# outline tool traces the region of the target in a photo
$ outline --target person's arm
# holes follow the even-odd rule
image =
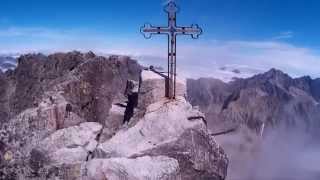
[[[126,87],[124,92],[124,96],[127,97],[128,95],[128,90],[129,86],[128,88],[129,84],[129,80],[127,80]]]

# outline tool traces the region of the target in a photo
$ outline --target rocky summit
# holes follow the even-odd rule
[[[184,81],[178,84],[178,97],[174,101],[164,98],[164,80],[139,65],[136,61],[124,56],[114,56],[104,57],[98,56],[91,52],[84,54],[77,52],[59,53],[50,55],[34,54],[23,55],[17,59],[18,64],[16,69],[0,73],[0,179],[13,180],[61,179],[66,180],[163,180],[224,180],[227,175],[228,159],[223,150],[210,135],[207,129],[207,122],[204,114],[190,104],[186,99],[186,86]],[[139,82],[139,87],[138,99],[128,98],[124,92],[127,92],[128,82]],[[124,123],[124,118],[129,116],[130,120]]]

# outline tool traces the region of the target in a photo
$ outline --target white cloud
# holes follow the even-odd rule
[[[269,70],[271,68],[277,68],[286,72],[295,77],[305,75],[310,75],[313,77],[320,77],[320,73],[319,69],[320,65],[320,55],[317,54],[310,49],[294,46],[290,44],[272,41],[261,42],[239,41],[213,41],[209,43],[203,43],[199,42],[190,42],[190,45],[186,45],[178,46],[178,66],[181,72],[189,77],[193,77],[208,76],[222,78],[229,78],[232,76],[240,76],[235,74],[224,74],[227,72],[221,72],[220,68],[225,66],[244,71],[244,76],[249,76],[255,73]],[[159,63],[154,60],[150,58],[148,62],[150,63]],[[162,64],[166,63],[164,55],[162,58]],[[229,76],[229,77],[220,77],[222,76]],[[144,59],[145,62],[148,61]]]
[[[39,27],[11,27],[0,29],[0,53],[14,53],[18,52],[23,53],[39,51],[44,52],[66,51],[75,50],[82,50],[84,51],[93,49],[94,50],[100,49],[102,47],[109,47],[111,42],[113,42],[113,38],[104,36],[97,32],[86,29],[54,29]]]
[[[278,68],[288,73],[293,76],[310,75],[313,77],[320,77],[320,55],[316,53],[311,49],[273,40],[269,41],[223,41],[215,40],[207,41],[199,39],[195,41],[191,40],[186,41],[178,38],[178,54],[177,64],[180,74],[185,76],[194,78],[206,76],[221,78],[229,78],[238,74],[223,71],[219,68],[226,66],[229,69],[240,69],[242,72],[241,76],[249,76],[255,73],[266,71],[271,68]],[[135,57],[146,65],[161,65],[166,68],[167,59],[167,45],[166,38],[155,38],[152,40],[146,40],[137,33],[137,37],[132,38],[124,36],[122,37],[107,37],[103,34],[86,30],[77,29],[65,30],[41,28],[10,28],[6,29],[0,29],[0,53],[31,52],[47,52],[79,50],[83,51],[87,51],[91,50],[100,53],[130,55]],[[1,38],[7,40],[2,42]]]
[[[278,35],[272,38],[273,40],[288,39],[293,38],[294,33],[291,31],[284,31],[286,32],[282,32]]]
[[[34,28],[28,28],[14,27],[10,27],[8,28],[0,29],[0,37],[42,37],[53,38],[57,38],[61,33],[62,32],[52,30],[50,29],[42,28],[36,27],[38,28],[32,27]]]

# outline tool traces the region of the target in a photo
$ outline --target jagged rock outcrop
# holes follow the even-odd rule
[[[67,180],[80,179],[89,180],[97,179],[158,180],[162,179],[173,180],[203,179],[222,180],[226,177],[228,162],[227,156],[222,149],[209,134],[207,130],[205,117],[198,109],[191,106],[184,98],[186,92],[184,83],[178,83],[178,97],[174,101],[164,98],[164,80],[147,71],[141,72],[141,67],[134,61],[127,57],[112,56],[108,58],[96,56],[92,53],[83,54],[78,52],[60,53],[47,56],[39,54],[35,55],[26,55],[18,58],[18,68],[0,75],[0,105],[1,109],[0,142],[0,179],[62,179]],[[126,111],[126,98],[123,94],[128,80],[141,81],[138,105],[133,111],[133,116],[128,123],[122,124]]]
[[[97,122],[106,128],[115,129],[120,128],[122,122],[113,123],[111,122],[120,120],[108,118],[110,109],[114,101],[126,99],[123,94],[128,79],[138,80],[140,75],[141,67],[136,61],[132,60],[128,57],[112,56],[108,58],[97,56],[91,52],[84,54],[77,52],[72,52],[68,53],[58,53],[47,56],[40,54],[32,54],[21,56],[18,60],[18,65],[16,69],[12,71],[8,71],[0,75],[0,134],[1,132],[0,141],[1,146],[0,151],[0,179],[16,179],[20,177],[35,176],[39,174],[33,171],[28,160],[33,149],[44,139],[59,130],[78,125],[85,122]]]
[[[138,80],[141,66],[127,57],[113,57],[107,58],[96,56],[93,53],[83,54],[75,52],[65,54],[59,53],[47,56],[41,55],[27,55],[23,56],[18,59],[18,66],[11,77],[15,86],[10,103],[10,108],[14,114],[20,113],[24,109],[36,106],[39,102],[44,92],[53,90],[59,93],[63,93],[64,98],[73,106],[73,111],[82,117],[91,121],[104,123],[105,118],[108,114],[107,110],[111,107],[111,103],[114,99],[121,98],[128,78],[134,79]]]

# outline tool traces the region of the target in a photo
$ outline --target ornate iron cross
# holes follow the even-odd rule
[[[153,26],[150,24],[145,24],[140,30],[146,39],[150,39],[154,34],[158,34],[167,35],[168,39],[168,70],[166,78],[166,96],[170,99],[174,99],[176,95],[176,55],[177,57],[176,50],[176,39],[177,35],[191,35],[192,39],[197,39],[202,33],[202,29],[196,24],[194,24],[189,27],[183,27],[177,26],[176,21],[176,15],[179,11],[179,9],[175,3],[171,1],[165,6],[164,10],[168,15],[168,26],[164,27],[158,26],[160,27]]]

